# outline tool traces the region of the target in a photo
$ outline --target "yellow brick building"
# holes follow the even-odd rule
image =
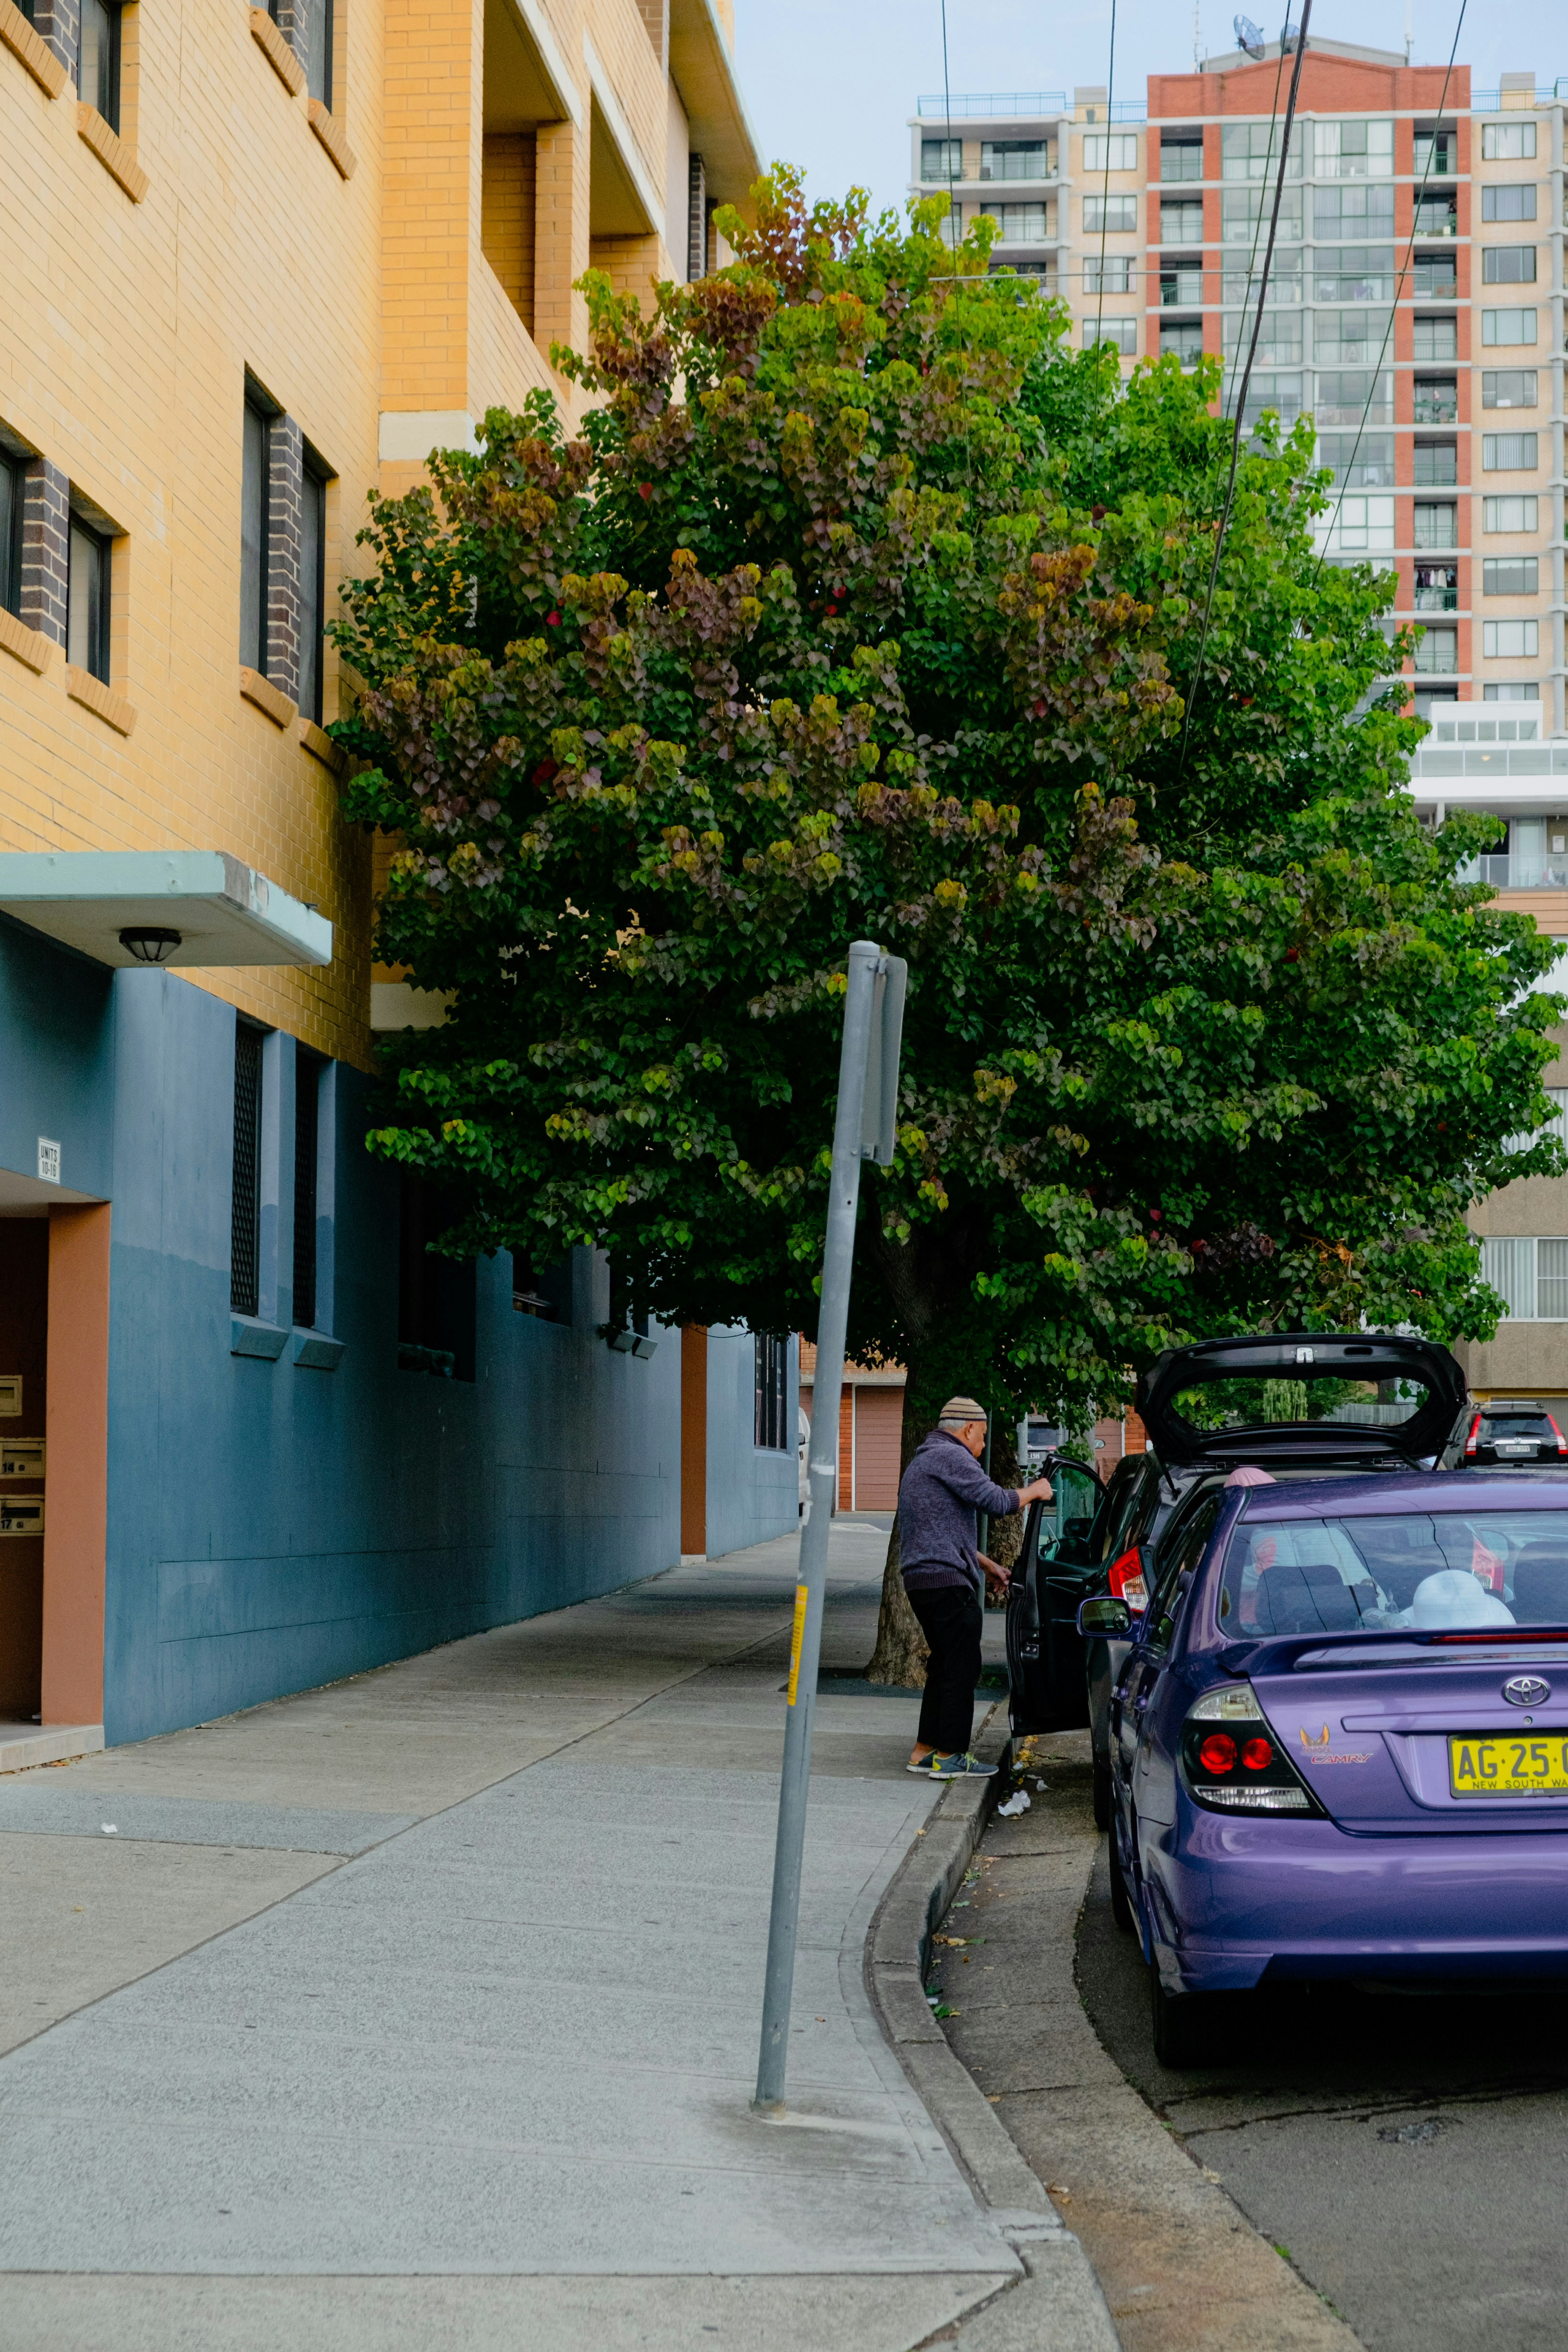
[[[340,820],[331,619],[372,491],[408,488],[434,446],[470,445],[484,411],[552,384],[551,340],[581,343],[586,318],[572,283],[593,263],[636,293],[710,266],[714,205],[744,199],[760,164],[734,77],[730,0],[0,0],[0,1771],[204,1718],[653,1572],[679,1557],[680,1349],[606,1347],[607,1275],[593,1253],[521,1284],[505,1254],[460,1267],[429,1255],[433,1202],[365,1152],[374,1027],[399,1025],[409,992],[373,972],[370,845]],[[714,1474],[776,1531],[795,1522],[794,1452],[758,1453],[715,1440]]]

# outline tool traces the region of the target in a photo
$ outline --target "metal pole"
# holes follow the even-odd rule
[[[863,1143],[863,1112],[876,977],[882,955],[876,944],[857,940],[850,949],[819,1314],[813,1421],[808,1452],[809,1503],[801,1535],[755,2107],[778,2113],[784,2105],[810,1762],[829,1535],[837,1466],[837,1437]]]

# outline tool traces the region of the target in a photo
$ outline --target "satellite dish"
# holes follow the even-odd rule
[[[1247,16],[1238,15],[1233,19],[1235,37],[1238,47],[1256,59],[1261,60],[1265,54],[1265,37],[1261,28]]]

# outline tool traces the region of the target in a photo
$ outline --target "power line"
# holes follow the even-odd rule
[[[1278,225],[1312,2],[1304,2],[1282,135],[1280,157],[1255,320],[1235,415],[1232,448],[1226,488],[1215,532],[1196,663],[1186,704],[1176,781],[1183,775],[1194,709],[1202,683],[1204,658],[1221,553],[1234,499],[1243,420],[1255,356],[1258,342],[1277,236]]]
[[[1413,201],[1412,227],[1404,262],[1395,283],[1402,289],[1411,274],[1419,205],[1432,171],[1433,156],[1442,131],[1444,107],[1468,0],[1462,0],[1428,149],[1426,165]],[[1316,584],[1337,525],[1345,493],[1369,417],[1372,404],[1385,360],[1395,311],[1392,305],[1375,367],[1371,371],[1366,399],[1350,459],[1343,470],[1347,479],[1341,485],[1324,541],[1312,575],[1312,585]]]
[[[1099,269],[1098,301],[1095,341],[1097,348],[1101,339],[1105,282],[1106,248],[1111,142],[1111,124],[1113,121],[1114,60],[1116,22],[1116,0],[1111,1],[1106,112],[1105,162],[1102,184],[1100,252]]]

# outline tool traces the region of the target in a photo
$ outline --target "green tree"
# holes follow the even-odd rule
[[[340,642],[364,690],[337,737],[363,764],[346,795],[353,817],[398,835],[378,951],[452,1000],[446,1026],[392,1047],[389,1106],[371,1148],[440,1180],[462,1203],[446,1245],[465,1254],[511,1244],[543,1264],[580,1243],[610,1252],[616,1302],[675,1319],[813,1329],[847,945],[866,935],[910,961],[899,1160],[866,1177],[851,1334],[855,1353],[907,1363],[906,1453],[952,1387],[1084,1422],[1124,1395],[1131,1372],[1172,1341],[1238,1328],[1408,1321],[1444,1340],[1493,1327],[1464,1212],[1499,1181],[1561,1165],[1554,1144],[1505,1158],[1505,1142],[1542,1120],[1549,946],[1455,876],[1474,828],[1420,829],[1404,783],[1419,728],[1382,698],[1392,576],[1316,564],[1310,431],[1263,425],[1244,451],[1199,680],[1194,669],[1230,442],[1213,365],[1144,364],[1123,388],[1112,352],[1069,351],[1063,312],[1024,280],[986,272],[989,223],[955,257],[934,232],[942,199],[868,226],[861,198],[809,212],[783,168],[759,185],[756,228],[721,217],[737,262],[694,288],[661,287],[647,316],[590,272],[591,354],[553,356],[595,403],[570,440],[547,396],[486,418],[480,452],[437,457],[432,488],[374,509],[372,574],[348,590]],[[908,1664],[913,1622],[889,1601],[880,1664]]]

